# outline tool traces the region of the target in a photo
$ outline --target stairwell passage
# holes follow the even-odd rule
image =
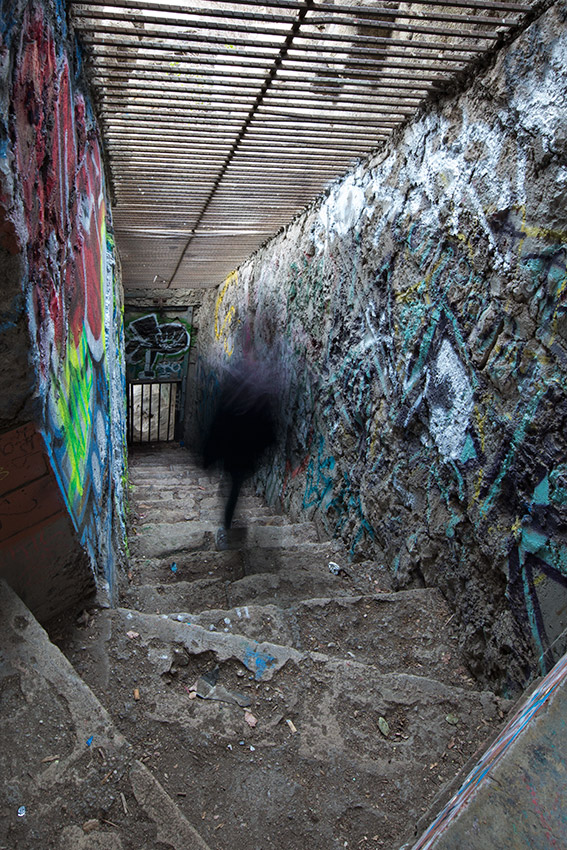
[[[502,722],[508,705],[491,693],[478,690],[458,656],[455,621],[440,595],[431,589],[392,593],[386,573],[370,562],[351,569],[338,542],[319,540],[311,523],[293,524],[269,511],[248,488],[238,506],[233,541],[228,551],[215,551],[214,536],[222,511],[222,483],[199,470],[182,449],[158,448],[135,454],[131,462],[133,528],[128,582],[124,585],[120,609],[99,610],[63,646],[79,673],[98,696],[141,764],[145,765],[210,847],[249,850],[362,847],[396,849],[414,835],[414,828],[438,794]]]

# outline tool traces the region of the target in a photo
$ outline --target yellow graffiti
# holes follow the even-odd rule
[[[223,343],[227,356],[231,357],[234,350],[234,343],[231,348],[230,332],[232,328],[232,324],[236,309],[233,304],[228,308],[221,323],[219,318],[219,314],[225,298],[229,285],[238,283],[238,271],[236,270],[229,274],[220,292],[215,305],[214,318],[214,328],[216,340]]]
[[[0,467],[0,480],[2,480],[10,475],[9,470],[5,469],[4,467]]]
[[[402,292],[396,292],[395,297],[397,302],[408,303],[415,297],[423,285],[424,281],[420,279],[414,284],[408,287]]]
[[[456,233],[456,239],[463,245],[466,251],[469,261],[474,264],[475,256],[475,249],[471,239],[468,235],[460,232]]]
[[[483,470],[479,470],[476,484],[473,499],[473,501],[478,502],[480,499],[480,495],[482,487],[484,475]]]
[[[567,243],[567,231],[560,231],[534,226],[528,226],[523,221],[522,230],[527,236],[540,239],[544,239],[552,242]]]
[[[515,540],[519,540],[521,536],[522,519],[518,516],[511,528],[511,533]]]
[[[482,452],[484,452],[485,446],[485,424],[488,416],[488,412],[486,410],[483,416],[480,415],[479,407],[475,404],[475,413],[477,421],[477,428],[480,440],[481,448]]]

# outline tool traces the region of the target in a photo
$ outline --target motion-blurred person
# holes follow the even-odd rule
[[[217,548],[224,549],[228,546],[228,531],[231,526],[239,494],[244,480],[255,472],[264,453],[275,441],[276,433],[274,410],[275,382],[271,370],[248,357],[227,370],[222,381],[219,402],[206,438],[204,448],[204,464],[206,468],[216,463],[221,464],[230,477],[231,485],[224,513],[224,523],[217,533]]]

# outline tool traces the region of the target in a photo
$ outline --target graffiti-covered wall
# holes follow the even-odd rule
[[[116,552],[123,542],[124,406],[124,376],[121,299],[118,268],[107,201],[101,149],[96,124],[81,75],[81,54],[67,29],[64,3],[19,2],[3,4],[1,56],[3,83],[0,159],[2,223],[2,271],[8,268],[10,256],[19,258],[20,277],[5,275],[3,290],[10,293],[0,332],[12,347],[1,367],[4,382],[11,369],[25,373],[20,408],[15,407],[12,422],[3,420],[4,430],[30,418],[43,438],[44,448],[81,548],[88,553],[92,569],[112,582]],[[18,329],[19,345],[12,346],[14,327]],[[17,551],[18,536],[10,535],[13,551]]]
[[[129,309],[126,314],[125,332],[127,377],[129,381],[142,380],[182,380],[186,371],[186,360],[188,356],[191,342],[191,331],[190,316],[167,316],[157,310],[141,311]]]
[[[430,108],[407,126],[394,143],[358,167],[223,283],[200,323],[201,408],[214,395],[215,370],[241,350],[240,332],[247,322],[258,354],[278,361],[287,390],[281,406],[282,444],[262,478],[268,498],[295,515],[310,514],[328,534],[344,538],[354,563],[371,556],[391,570],[401,587],[413,584],[439,585],[463,621],[462,637],[472,667],[480,678],[513,690],[535,672],[543,671],[564,650],[567,619],[567,67],[566,4],[557,3],[512,43],[464,93]]]

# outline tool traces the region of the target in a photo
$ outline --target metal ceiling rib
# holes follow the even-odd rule
[[[91,0],[71,3],[72,22],[84,45],[112,175],[116,239],[121,253],[125,290],[204,288],[214,286],[354,162],[381,143],[431,94],[493,47],[504,33],[522,23],[533,3],[498,0],[447,0],[319,2],[315,0],[190,0],[186,3],[151,0]]]

